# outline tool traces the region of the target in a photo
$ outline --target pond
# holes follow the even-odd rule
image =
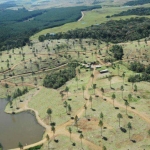
[[[34,115],[28,112],[24,112],[17,114],[13,115],[11,114],[7,114],[4,112],[5,106],[6,106],[8,101],[5,99],[0,99],[0,142],[3,146],[4,150],[6,150],[19,147],[18,146],[18,143],[21,142],[24,146],[27,145],[37,142],[41,140],[45,129],[40,125],[38,123]]]

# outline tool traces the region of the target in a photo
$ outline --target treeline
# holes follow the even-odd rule
[[[10,49],[11,48],[24,46],[25,44],[29,42],[29,37],[35,33],[41,30],[51,27],[57,26],[78,20],[81,16],[81,11],[89,10],[99,8],[101,8],[101,6],[81,6],[77,7],[57,8],[42,10],[29,11],[25,9],[13,10],[5,10],[1,11],[0,16],[0,21],[1,19],[0,26],[1,26],[0,31],[0,50]]]
[[[19,88],[13,93],[12,98],[14,99],[23,95],[27,93],[28,92],[28,88],[27,87],[22,90],[19,89]]]
[[[66,83],[68,81],[76,76],[76,67],[79,65],[77,64],[79,63],[76,62],[68,64],[68,68],[63,70],[61,70],[57,72],[53,73],[49,75],[46,75],[46,76],[43,82],[43,86],[47,87],[48,88],[52,88],[56,89],[60,87]]]
[[[123,5],[128,6],[142,5],[150,3],[150,0],[134,0],[136,1],[131,1],[127,2]]]
[[[133,83],[142,81],[146,81],[150,82],[150,74],[144,73],[140,74],[142,75],[139,74],[130,76],[128,79],[128,82],[132,82]]]
[[[133,62],[132,62],[129,67],[129,69],[138,73],[143,73],[141,75],[139,74],[133,75],[128,78],[128,81],[131,82],[135,82],[146,81],[150,81],[150,66],[145,67],[144,65],[139,62],[135,62],[137,61]]]
[[[62,39],[60,38],[68,39],[80,38],[79,39],[85,38],[89,38],[98,39],[107,42],[119,43],[120,42],[130,41],[137,40],[143,38],[148,37],[150,33],[150,20],[149,18],[145,18],[143,17],[139,18],[135,17],[137,18],[132,18],[124,20],[111,20],[105,23],[103,23],[99,25],[93,25],[89,27],[83,29],[79,29],[71,30],[67,32],[63,33],[61,32],[54,35],[52,35],[48,33],[45,35],[43,35],[39,36],[39,41],[43,41],[47,39]]]
[[[134,15],[141,15],[139,16],[144,15],[150,15],[150,8],[148,8],[140,7],[142,8],[130,9],[126,11],[122,11],[121,13],[112,15],[111,17],[121,16]]]

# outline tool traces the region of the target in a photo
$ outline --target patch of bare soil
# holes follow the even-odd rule
[[[99,120],[96,118],[90,118],[89,122],[87,119],[83,119],[79,121],[79,125],[80,129],[84,131],[84,132],[98,129],[99,128],[98,124]]]
[[[132,134],[134,135],[130,138],[136,141],[137,142],[141,141],[145,138],[141,135],[139,134]]]

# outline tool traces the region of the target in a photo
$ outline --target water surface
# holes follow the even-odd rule
[[[5,150],[7,150],[11,148],[15,148],[18,147],[18,143],[21,142],[24,146],[28,144],[28,145],[39,141],[41,140],[44,132],[44,128],[38,124],[36,119],[34,115],[28,112],[24,112],[17,114],[14,115],[8,114],[5,113],[4,110],[7,103],[7,100],[5,99],[0,99],[0,143],[3,145],[4,149]]]

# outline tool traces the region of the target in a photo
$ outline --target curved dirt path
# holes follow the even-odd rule
[[[77,21],[80,22],[84,17],[84,13],[85,12],[81,11],[82,17]]]
[[[24,111],[28,111],[26,110],[32,111],[34,112],[37,120],[39,124],[43,126],[46,130],[45,133],[49,135],[51,139],[52,137],[53,139],[53,134],[51,130],[50,126],[46,125],[43,121],[39,116],[38,111],[34,110],[35,109],[30,108],[27,106],[29,101],[30,101],[32,97],[30,97],[30,99],[26,101],[24,108],[21,108],[21,109],[14,112],[18,113]],[[61,125],[57,126],[56,127],[56,131],[55,136],[61,135],[65,135],[69,137],[70,137],[70,135],[68,131],[67,132],[66,127],[72,125],[74,122],[74,120],[70,120],[65,123]],[[88,140],[84,139],[82,139],[82,143],[85,145],[86,145],[92,150],[102,150],[102,148],[97,145],[96,145]],[[40,141],[36,143],[26,146],[24,146],[24,149],[26,149],[42,144],[46,142],[48,140],[45,138]],[[86,87],[85,93],[84,94],[86,99],[90,98],[89,97],[88,90],[92,83],[92,79],[91,77]],[[72,133],[71,137],[76,141],[80,142],[81,141],[79,137],[79,134]],[[82,108],[79,109],[76,114],[79,117],[81,117],[85,110],[83,106]],[[38,91],[35,92],[33,96],[36,96],[40,91],[40,90],[44,87],[40,86]],[[90,103],[89,102],[88,100],[86,103],[87,107],[88,107]],[[15,148],[17,149],[12,149],[15,150],[19,150],[19,148]],[[93,74],[94,74],[95,70],[94,68]],[[10,111],[9,113],[11,113]]]

